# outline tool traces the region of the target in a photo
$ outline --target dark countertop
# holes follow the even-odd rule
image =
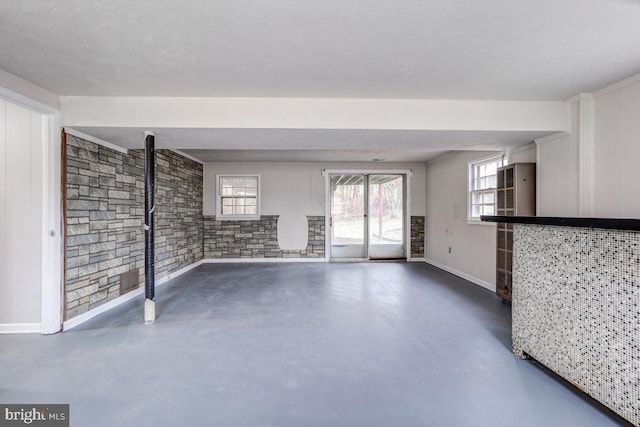
[[[524,224],[547,225],[555,226],[576,227],[621,230],[640,231],[640,219],[612,218],[597,218],[575,217],[552,217],[530,216],[490,216],[482,215],[481,220],[487,222],[515,223]]]

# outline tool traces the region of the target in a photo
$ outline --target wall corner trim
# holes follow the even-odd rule
[[[516,154],[530,149],[534,149],[535,147],[535,142],[532,141],[532,142],[522,146],[509,150],[507,150],[507,155]]]
[[[540,144],[550,142],[569,135],[571,133],[562,131],[563,132],[559,132],[534,140],[535,144]]]
[[[127,149],[114,144],[92,136],[77,130],[69,127],[65,127],[65,132],[70,135],[83,139],[87,141],[92,142],[105,147],[121,153],[125,154],[129,153]]]
[[[428,264],[438,268],[442,270],[457,276],[466,280],[482,287],[492,292],[495,292],[495,285],[491,283],[475,277],[451,267],[445,265],[433,260],[426,258],[425,261]]]
[[[0,68],[0,97],[10,101],[27,107],[43,114],[57,114],[61,109],[61,97],[51,91],[4,70]]]
[[[63,331],[66,331],[76,327],[97,316],[114,308],[136,297],[144,294],[144,286],[141,286],[136,289],[114,299],[87,312],[81,314],[67,321],[63,322]],[[166,284],[171,280],[199,266],[203,263],[203,259],[174,272],[170,273],[155,282],[156,287]]]
[[[597,98],[619,90],[631,85],[635,84],[640,82],[640,73],[639,73],[605,87],[600,89],[592,93],[593,98]]]
[[[566,103],[571,104],[578,102],[581,100],[589,99],[593,99],[595,97],[593,93],[584,92],[573,96],[569,98],[565,101]]]
[[[35,333],[41,334],[41,323],[10,323],[8,324],[0,324],[0,334],[12,334]]]
[[[202,165],[204,164],[204,162],[191,155],[188,154],[180,150],[171,148],[169,148],[167,149],[181,156],[194,161]]]

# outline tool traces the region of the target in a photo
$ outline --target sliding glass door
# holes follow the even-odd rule
[[[331,200],[331,216],[330,220],[331,238],[331,258],[352,258],[359,259],[367,257],[367,244],[366,197],[366,187],[367,176],[362,174],[344,175],[340,174],[330,176]]]
[[[368,175],[368,203],[369,207],[368,246],[368,258],[373,259],[396,259],[405,257],[405,234],[404,193],[404,175]]]
[[[397,259],[405,257],[406,226],[405,221],[405,193],[406,183],[405,176],[400,174],[331,174],[330,179],[330,198],[331,210],[330,225],[331,258],[336,260],[345,259]]]

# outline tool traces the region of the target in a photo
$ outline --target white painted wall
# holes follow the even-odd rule
[[[640,169],[637,164],[640,153],[640,74],[591,94],[583,94],[570,101],[572,126],[570,134],[557,134],[538,141],[537,183],[538,195],[538,216],[579,216],[640,218],[640,199],[637,195],[637,184],[640,180]]]
[[[531,143],[527,145],[511,151],[508,154],[508,161],[511,165],[511,163],[535,163],[537,160],[537,149],[535,143]]]
[[[537,156],[537,216],[561,216],[574,217],[579,215],[579,205],[578,201],[579,187],[579,169],[578,110],[579,106],[578,102],[571,102],[572,129],[570,133],[556,134],[536,142],[538,151]]]
[[[640,200],[638,188],[640,181],[640,168],[638,164],[640,157],[640,75],[628,84],[620,85],[595,93],[594,144],[593,215],[597,217],[627,217],[640,218]]]
[[[12,103],[0,100],[0,164],[2,172],[0,176],[0,331],[25,331],[39,332],[41,315],[43,215],[43,119],[42,115]]]
[[[575,135],[565,135],[538,145],[537,182],[537,216],[560,216],[573,217],[578,216],[578,193],[577,144]]]
[[[640,218],[640,199],[637,188],[640,177],[640,169],[637,165],[640,154],[640,74],[591,94],[583,94],[567,102],[571,120],[570,132],[555,134],[536,141],[536,154],[530,145],[509,155],[509,162],[535,161],[537,165],[537,208],[539,216],[583,216]],[[487,287],[495,289],[495,228],[488,226],[466,224],[467,162],[481,157],[487,153],[457,152],[445,156],[427,164],[426,173],[426,259],[431,263]],[[450,246],[453,252],[447,253]]]
[[[428,163],[426,167],[426,240],[425,255],[427,262],[468,279],[495,292],[496,244],[496,229],[494,223],[467,223],[468,174],[468,162],[494,154],[490,152],[453,152]]]
[[[307,242],[307,230],[304,219],[308,215],[325,215],[325,198],[323,169],[338,169],[387,170],[410,169],[414,172],[410,182],[410,215],[425,215],[425,165],[418,163],[387,163],[383,164],[361,163],[221,163],[204,163],[204,215],[215,215],[215,178],[217,174],[261,174],[261,215],[280,215],[278,234],[279,245],[284,249],[303,249]]]

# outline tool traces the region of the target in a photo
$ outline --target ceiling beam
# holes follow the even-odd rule
[[[570,116],[568,103],[560,101],[505,101],[449,100],[367,99],[300,98],[205,98],[183,97],[70,97],[61,97],[64,126],[75,127],[197,128],[204,129],[222,128],[305,129],[440,130],[451,131],[538,131],[549,132],[570,131]]]

